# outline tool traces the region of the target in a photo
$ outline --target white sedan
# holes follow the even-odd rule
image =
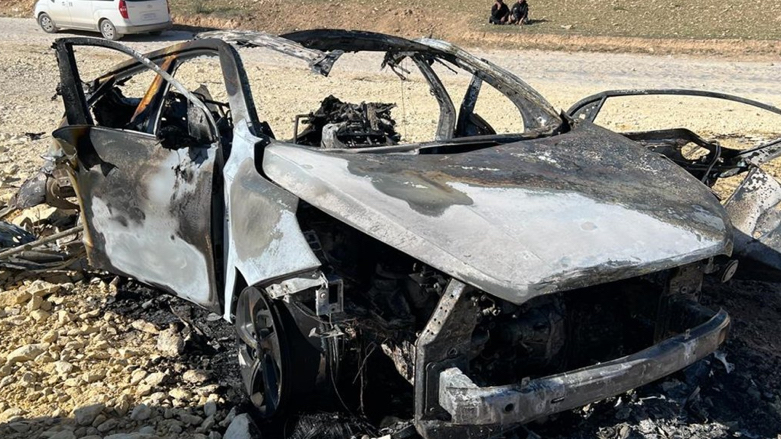
[[[74,29],[100,32],[105,39],[116,40],[127,34],[158,33],[171,27],[170,9],[167,0],[38,0],[35,6],[34,15],[41,28],[48,33],[54,33],[61,29]]]

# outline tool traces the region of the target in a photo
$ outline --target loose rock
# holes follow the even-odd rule
[[[13,364],[19,362],[25,362],[33,359],[47,350],[50,345],[41,343],[43,344],[31,344],[20,347],[8,354],[6,359],[8,364]]]
[[[88,425],[92,424],[97,417],[105,408],[105,404],[95,404],[88,406],[79,408],[73,411],[74,417],[77,425]]]
[[[134,408],[131,414],[131,419],[138,421],[142,421],[148,419],[151,414],[151,410],[148,406],[144,404],[140,404]]]
[[[261,435],[259,430],[255,424],[247,414],[240,414],[234,418],[228,427],[224,435],[224,439],[260,439]]]
[[[171,358],[178,357],[184,350],[185,342],[183,337],[181,336],[176,328],[173,326],[166,330],[159,333],[157,344],[157,349],[165,356]]]

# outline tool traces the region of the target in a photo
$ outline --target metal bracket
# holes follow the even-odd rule
[[[316,313],[318,316],[331,315],[331,314],[343,312],[344,306],[343,294],[344,288],[344,284],[342,279],[337,277],[329,277],[326,285],[317,290],[315,299],[316,305]]]
[[[415,376],[415,422],[422,435],[426,438],[438,437],[437,431],[448,425],[449,415],[439,404],[439,375],[444,370],[453,367],[457,367],[464,371],[468,370],[467,353],[470,347],[472,334],[477,323],[478,311],[477,303],[469,293],[470,287],[453,278],[449,283],[434,312],[416,343]]]
[[[295,277],[287,279],[278,283],[270,285],[265,290],[271,299],[280,299],[287,300],[288,296],[307,290],[315,288],[320,289],[328,285],[328,281],[325,276],[319,270],[307,273],[301,274]]]

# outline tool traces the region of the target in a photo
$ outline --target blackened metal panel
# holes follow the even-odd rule
[[[734,244],[736,256],[741,259],[739,271],[741,275],[748,274],[755,278],[763,278],[768,280],[781,281],[781,186],[775,178],[759,168],[753,168],[739,187],[724,205],[735,229]]]
[[[77,158],[77,190],[87,231],[86,242],[92,266],[126,275],[176,294],[205,307],[217,309],[211,230],[212,184],[216,147],[212,146],[174,150],[163,148],[154,136],[136,132],[95,127],[63,127],[52,134],[64,152]]]
[[[536,295],[628,278],[731,252],[731,232],[726,213],[710,190],[673,163],[614,133],[584,122],[565,134],[459,153],[458,147],[442,148],[444,154],[399,154],[328,152],[274,142],[265,149],[263,169],[270,178],[299,197],[372,236],[459,279],[514,303],[521,303]]]

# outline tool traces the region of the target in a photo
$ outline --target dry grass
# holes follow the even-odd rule
[[[177,23],[219,27],[229,26],[278,32],[317,27],[368,29],[414,37],[430,35],[469,45],[543,48],[547,49],[674,53],[689,53],[733,55],[781,55],[781,2],[777,0],[739,0],[731,3],[708,0],[530,0],[532,24],[528,26],[488,26],[485,21],[493,0],[300,0],[293,2],[286,0],[169,0]],[[1,0],[0,15],[29,16],[34,0]]]

